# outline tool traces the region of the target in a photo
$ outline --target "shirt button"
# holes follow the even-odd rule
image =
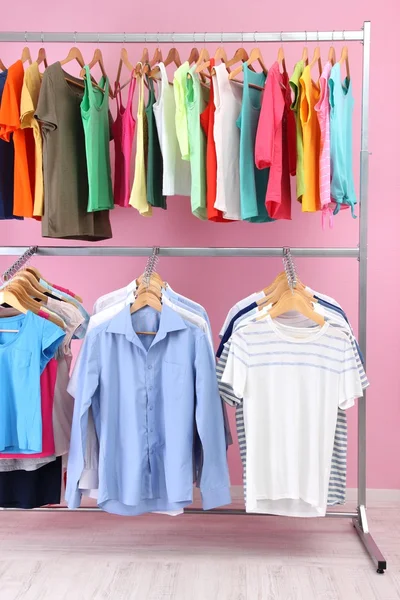
[[[148,389],[151,390],[154,388],[151,386],[150,385]]]
[[[154,431],[151,427],[150,432],[152,433]]]
[[[148,408],[151,410],[153,410],[153,406],[152,405]]]
[[[152,369],[152,365],[149,365],[148,368],[149,370]]]
[[[154,450],[152,448],[150,451],[151,454],[154,454]]]

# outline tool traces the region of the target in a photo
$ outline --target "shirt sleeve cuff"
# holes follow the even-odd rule
[[[231,498],[229,486],[225,486],[214,489],[201,492],[202,498],[203,509],[208,510],[222,506],[231,504]]]
[[[66,496],[67,504],[69,509],[76,509],[80,507],[82,495],[80,491],[76,490],[68,495],[68,490],[67,488]]]

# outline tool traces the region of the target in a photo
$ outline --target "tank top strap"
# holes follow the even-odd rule
[[[162,62],[161,61],[158,65],[160,71],[162,87],[167,86],[169,85],[167,72],[166,69],[165,64]]]
[[[136,83],[135,70],[133,70],[131,74],[131,79],[129,87],[127,102],[127,108],[130,109],[132,103],[134,92],[136,87]]]
[[[119,82],[117,86],[117,84],[116,81],[114,85],[115,89],[115,96],[117,107],[117,111],[119,115],[121,108],[122,104],[121,91],[121,87]]]
[[[138,110],[138,114],[142,114],[144,110],[144,79],[143,75],[139,75],[139,89]]]
[[[89,96],[89,97],[93,97],[94,93],[93,88],[93,82],[92,82],[90,70],[89,65],[85,65],[84,67],[85,73],[85,91],[86,89]]]

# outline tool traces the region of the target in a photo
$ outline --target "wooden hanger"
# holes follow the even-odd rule
[[[282,31],[280,35],[281,41],[281,45],[278,51],[277,61],[280,66],[281,64],[284,73],[287,73],[286,67],[285,56],[283,46],[283,42]]]
[[[285,313],[292,311],[295,311],[300,313],[307,318],[315,322],[321,326],[325,323],[324,317],[315,311],[311,302],[307,301],[303,294],[296,289],[292,290],[285,291],[279,300],[270,310],[268,314],[274,319]]]
[[[307,65],[309,64],[308,55],[308,48],[306,47],[304,47],[301,59],[303,61],[305,65]]]
[[[43,63],[46,70],[48,66],[46,52],[45,47],[44,49],[43,47],[39,49],[38,54],[36,61],[38,65],[39,66],[43,61]]]
[[[22,306],[26,309],[37,314],[41,311],[47,314],[49,320],[63,329],[64,329],[64,321],[57,315],[51,312],[46,308],[38,302],[29,296],[22,284],[18,281],[12,280],[9,285],[7,285],[6,289],[11,291],[16,297]]]
[[[59,294],[59,292],[55,286],[55,285],[45,279],[37,268],[30,265],[26,267],[22,270],[23,273],[27,272],[32,274],[37,280],[38,290],[44,293],[49,293],[53,295]],[[81,303],[83,302],[82,298],[78,295],[70,292],[71,297],[75,299],[77,302]],[[60,293],[59,298],[61,300],[70,303],[75,306],[72,300],[63,296],[62,297]],[[40,280],[44,281],[51,289],[46,288],[40,284]]]
[[[114,97],[116,94],[118,89],[120,91],[130,83],[131,78],[120,87],[120,80],[122,68],[123,64],[132,75],[135,67],[134,67],[129,60],[127,50],[124,48],[121,49],[120,59],[118,67],[117,75],[114,88]]]
[[[340,65],[342,66],[343,63],[345,63],[346,69],[346,76],[349,81],[350,81],[350,68],[349,63],[348,48],[349,47],[345,46],[342,49],[341,56],[339,62]]]
[[[215,62],[219,61],[225,63],[225,66],[228,61],[228,58],[225,50],[223,47],[219,47],[216,51],[214,58]],[[200,73],[210,68],[211,64],[211,60],[209,59],[199,65],[196,69],[196,73]],[[214,73],[216,72],[212,73],[210,74],[216,74]]]
[[[7,70],[7,68],[4,64],[2,60],[0,58],[0,70],[5,71]]]
[[[253,48],[250,54],[248,59],[245,64],[249,67],[256,62],[258,62],[264,74],[267,75],[268,71],[265,65],[260,48]],[[242,66],[239,66],[233,71],[229,74],[229,79],[234,79],[242,70]]]
[[[312,70],[312,69],[317,62],[318,64],[319,74],[321,77],[322,71],[322,62],[321,57],[320,48],[321,47],[317,46],[314,51],[313,57],[311,62],[310,65],[310,70]]]
[[[24,47],[22,51],[21,60],[22,63],[24,63],[27,61],[30,63],[28,64],[32,64],[32,60],[30,51],[28,47]]]
[[[34,277],[29,273],[25,273],[20,271],[13,277],[12,281],[20,284],[24,288],[28,295],[37,300],[41,300],[45,304],[47,305],[48,297],[36,288],[35,284],[32,283],[32,280],[36,281]]]
[[[82,68],[84,67],[85,63],[83,56],[80,50],[80,49],[75,46],[70,49],[70,50],[66,58],[60,61],[61,66],[63,66],[68,63],[74,61],[72,60],[76,60],[81,67]]]
[[[7,287],[7,288],[0,290],[0,305],[7,304],[13,308],[24,314],[28,313],[28,310],[20,301],[15,292]],[[15,331],[18,332],[18,330]]]
[[[171,64],[174,63],[178,69],[180,67],[182,63],[181,62],[180,56],[178,51],[175,47],[170,49],[165,61],[164,62],[164,66],[166,67]],[[151,71],[150,73],[150,77],[155,78],[156,78],[160,70],[157,64]]]
[[[104,65],[103,57],[102,53],[100,49],[95,49],[92,59],[88,65],[90,71],[97,63],[99,65],[102,75],[104,79],[108,79]],[[96,88],[101,90],[104,94],[105,90],[99,86],[95,79],[91,76],[92,83]],[[86,79],[86,71],[83,66],[80,73],[80,77]],[[109,97],[114,99],[113,93],[109,85]]]
[[[328,56],[328,60],[331,64],[333,66],[336,62],[336,54],[335,49],[332,45],[329,50]]]
[[[273,291],[263,298],[262,298],[256,302],[260,310],[267,304],[276,304],[286,291],[291,289],[289,286],[286,275],[285,273],[285,278],[282,278],[278,283]],[[295,290],[299,292],[307,301],[313,301],[313,295],[309,292],[305,290],[305,286],[297,279]]]
[[[147,305],[161,313],[162,308],[161,297],[161,286],[157,286],[153,283],[148,285],[148,284],[143,283],[139,286],[134,303],[131,306],[130,311],[131,315]],[[136,334],[156,335],[157,332],[140,331]]]
[[[143,69],[143,74],[148,75],[149,75],[151,71],[159,62],[163,62],[162,52],[161,51],[159,47],[157,47],[153,56],[152,61],[148,61],[147,65],[146,63]]]
[[[189,65],[190,65],[197,62],[199,58],[199,52],[197,48],[198,47],[193,47],[189,56],[188,61]]]

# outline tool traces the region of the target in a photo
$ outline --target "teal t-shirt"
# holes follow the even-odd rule
[[[354,103],[351,80],[347,78],[342,82],[341,77],[340,64],[336,63],[332,68],[329,80],[330,121],[331,180],[331,196],[337,203],[334,214],[338,212],[342,203],[351,207],[352,216],[355,217],[354,208],[357,201],[355,190],[352,160],[353,160],[352,143],[352,122]]]
[[[88,175],[89,193],[87,212],[92,212],[113,209],[114,205],[111,176],[110,152],[109,148],[110,140],[109,111],[109,79],[102,77],[96,88],[92,83],[89,68],[86,64],[85,90],[81,105],[81,114],[85,137],[86,158]]]
[[[254,153],[256,135],[260,112],[262,91],[249,85],[253,84],[263,89],[267,78],[263,72],[257,73],[250,70],[245,62],[243,67],[243,91],[241,112],[237,120],[237,125],[240,130],[240,150],[239,163],[241,219],[256,223],[274,221],[269,216],[265,205],[265,201],[269,175],[269,168],[260,170],[256,168]]]
[[[1,330],[18,330],[18,333],[0,332],[0,453],[17,453],[28,454],[42,452],[42,425],[40,376],[47,364],[51,360],[66,333],[59,327],[50,321],[29,311],[29,313],[1,319],[0,324]]]

